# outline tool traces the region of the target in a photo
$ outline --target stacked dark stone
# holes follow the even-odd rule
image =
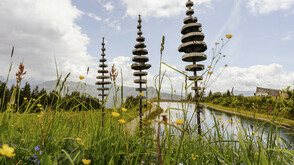
[[[104,101],[104,97],[108,95],[104,92],[110,89],[109,88],[104,86],[112,83],[111,82],[106,80],[110,79],[110,76],[108,74],[108,70],[105,70],[105,69],[107,66],[107,64],[105,64],[106,60],[107,59],[103,57],[105,56],[104,50],[105,52],[104,44],[105,46],[104,40],[104,36],[102,39],[102,55],[101,53],[102,59],[101,57],[100,62],[103,64],[99,64],[99,67],[103,68],[99,70],[98,69],[98,73],[102,75],[96,77],[96,79],[99,79],[99,81],[96,81],[96,85],[101,85],[101,87],[96,89],[103,92],[102,93],[102,94],[97,95],[102,97],[101,103],[102,107],[102,125],[103,127],[104,111],[104,106],[105,108]]]
[[[139,79],[135,79],[134,82],[139,84],[139,88],[136,88],[136,91],[138,91],[141,93],[144,91],[146,91],[146,88],[142,87],[142,85],[147,83],[147,81],[146,79],[142,79],[143,76],[147,76],[148,73],[145,71],[141,71],[144,70],[148,69],[152,66],[150,64],[146,64],[144,63],[149,61],[149,58],[143,55],[147,55],[148,53],[149,52],[145,49],[143,49],[147,46],[144,44],[145,38],[141,36],[143,34],[141,30],[142,25],[141,24],[142,20],[140,14],[139,17],[138,21],[139,25],[137,27],[138,31],[137,33],[139,37],[136,38],[136,41],[140,42],[138,43],[134,46],[136,48],[131,52],[136,56],[132,58],[132,61],[135,62],[135,63],[131,65],[131,67],[134,71],[135,69],[134,76],[139,77]],[[142,108],[145,107],[146,107],[146,105],[142,105],[142,100],[143,96],[140,96],[140,115],[139,113],[140,119],[140,131],[142,131],[142,116],[143,116],[142,112]]]
[[[177,51],[182,52],[186,53],[182,56],[182,60],[186,62],[191,62],[194,64],[188,65],[184,68],[186,69],[184,70],[193,72],[194,76],[189,76],[189,80],[195,81],[194,87],[191,89],[195,91],[195,95],[193,99],[195,102],[196,100],[196,106],[199,102],[200,92],[201,87],[198,87],[197,81],[204,79],[200,76],[197,76],[197,71],[200,71],[204,69],[204,65],[200,64],[196,64],[196,62],[206,60],[207,56],[203,53],[207,48],[207,44],[203,41],[205,36],[204,35],[201,31],[202,31],[202,25],[199,23],[197,23],[197,17],[193,17],[194,11],[192,8],[193,4],[192,0],[188,0],[188,2],[186,2],[186,7],[188,8],[186,11],[186,15],[189,16],[183,20],[184,24],[186,24],[182,27],[181,32],[183,35],[181,39],[182,44],[179,47]],[[199,104],[197,107],[197,117],[198,131],[199,135],[201,132],[200,117],[200,113]]]

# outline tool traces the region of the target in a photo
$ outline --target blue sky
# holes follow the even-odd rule
[[[0,19],[2,26],[0,33],[0,74],[2,78],[7,76],[9,65],[9,57],[11,46],[15,45],[15,55],[13,59],[14,64],[11,78],[13,79],[19,62],[23,61],[28,72],[24,79],[36,84],[49,80],[56,79],[54,56],[58,62],[59,71],[64,75],[71,71],[70,81],[79,81],[77,76],[86,74],[86,68],[90,66],[90,72],[86,79],[87,83],[94,84],[98,62],[101,52],[101,38],[106,37],[106,57],[110,66],[114,64],[123,70],[125,85],[132,86],[133,77],[130,67],[133,47],[136,43],[137,31],[137,14],[141,14],[143,19],[142,26],[143,35],[146,39],[149,61],[152,66],[149,70],[148,83],[153,86],[153,76],[158,73],[160,45],[162,34],[166,39],[163,61],[180,70],[184,70],[186,63],[181,60],[182,54],[177,51],[180,41],[181,35],[180,31],[182,27],[186,9],[184,0],[95,0],[44,0],[40,1],[34,0],[21,1],[13,0],[2,0],[0,7]],[[225,38],[226,33],[234,35],[222,52],[227,56],[222,58],[212,76],[211,81],[220,73],[225,64],[229,65],[209,88],[214,91],[224,91],[233,87],[237,90],[244,91],[254,91],[256,86],[280,89],[289,85],[293,86],[294,78],[293,70],[294,34],[294,0],[199,0],[194,2],[194,16],[198,17],[198,22],[202,23],[203,31],[208,48],[206,52],[208,59],[202,63],[206,66],[210,63],[212,56],[211,48],[215,47],[214,42],[220,42],[220,38]],[[165,67],[175,89],[180,90],[184,79],[181,75]],[[165,90],[169,89],[170,84],[167,80],[164,85]]]

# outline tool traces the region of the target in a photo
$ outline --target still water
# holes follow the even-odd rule
[[[211,109],[204,106],[201,111],[201,120],[203,120],[202,125],[203,132],[210,131],[215,131],[214,127],[215,123],[214,119],[221,124],[226,132],[225,137],[233,134],[237,134],[238,130],[245,128],[248,134],[251,135],[253,131],[258,133],[258,136],[262,135],[263,139],[266,139],[270,125],[270,124],[263,121],[254,120],[254,119],[232,114]],[[164,111],[167,115],[170,123],[174,122],[178,119],[184,119],[184,115],[188,121],[192,118],[190,125],[192,126],[196,126],[196,113],[194,113],[195,108],[195,104],[180,103],[172,102],[160,102],[160,106]],[[294,132],[285,128],[280,127],[276,131],[279,135],[283,139],[293,145],[294,145]],[[218,119],[220,116],[221,120]],[[229,122],[229,120],[232,121],[233,122]]]

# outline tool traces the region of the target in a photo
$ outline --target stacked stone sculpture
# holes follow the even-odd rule
[[[108,87],[104,87],[107,85],[112,83],[111,82],[107,80],[111,78],[110,77],[108,74],[108,70],[104,69],[107,67],[107,64],[105,64],[106,60],[107,59],[103,57],[105,56],[104,50],[105,52],[104,44],[105,46],[104,40],[104,36],[102,39],[102,55],[101,53],[102,58],[100,60],[101,64],[99,64],[99,67],[103,69],[98,70],[98,73],[101,75],[96,77],[99,81],[96,81],[96,85],[102,86],[99,88],[97,88],[97,90],[103,92],[97,96],[99,96],[103,97],[102,98],[101,103],[102,107],[102,126],[103,128],[104,113],[105,103],[104,98],[108,95],[104,92],[110,89]]]
[[[186,66],[185,69],[187,71],[191,71],[193,74],[193,76],[189,76],[189,80],[195,81],[194,85],[195,86],[191,89],[195,91],[195,95],[192,101],[196,101],[197,112],[197,116],[198,134],[201,134],[200,113],[200,109],[198,103],[199,103],[200,93],[201,88],[199,87],[198,86],[197,81],[204,79],[200,76],[197,76],[197,71],[200,71],[204,69],[204,65],[200,64],[196,64],[196,62],[206,60],[207,56],[203,53],[207,48],[207,44],[203,41],[205,36],[204,35],[201,31],[202,31],[202,25],[199,23],[197,23],[197,17],[193,17],[194,11],[192,8],[193,4],[192,0],[187,0],[189,1],[185,3],[187,8],[186,13],[187,17],[183,21],[185,25],[182,27],[181,32],[183,35],[181,39],[182,44],[179,47],[177,51],[182,52],[186,53],[182,56],[182,61],[189,62],[193,63],[191,64]]]
[[[146,88],[142,87],[144,86],[142,85],[147,83],[147,80],[142,78],[143,76],[147,76],[148,73],[146,71],[142,71],[148,69],[152,66],[150,64],[146,64],[144,63],[149,61],[149,58],[143,55],[147,55],[148,53],[149,52],[145,49],[146,45],[144,44],[145,38],[141,36],[143,34],[141,30],[142,24],[141,26],[142,19],[141,21],[141,16],[139,15],[138,23],[140,23],[137,25],[138,33],[137,31],[138,36],[135,41],[140,42],[134,46],[135,48],[132,52],[134,56],[132,59],[133,62],[136,62],[131,65],[131,68],[135,71],[133,75],[139,78],[137,79],[135,79],[134,82],[139,84],[139,88],[135,88],[137,89],[135,90],[140,92],[140,97],[139,96],[140,101],[140,105],[139,109],[140,113],[139,112],[140,120],[140,131],[142,136],[142,115],[143,117],[142,108],[145,107],[146,107],[146,105],[142,105],[142,99],[144,98],[141,94],[144,91],[146,91]]]

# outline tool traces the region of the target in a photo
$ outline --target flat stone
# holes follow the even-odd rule
[[[183,43],[191,41],[203,41],[205,36],[204,37],[204,33],[200,32],[191,32],[189,33],[188,33],[182,36],[181,41]]]
[[[107,64],[99,64],[99,68],[100,67],[104,68],[108,66]]]
[[[201,89],[201,87],[192,87],[191,89],[193,90],[200,91]]]
[[[108,61],[104,58],[102,58],[98,61],[103,62],[105,62]]]
[[[197,82],[199,80],[203,80],[203,77],[201,76],[189,76],[189,80],[193,80],[193,81],[197,79],[198,79]]]
[[[135,63],[131,65],[131,68],[134,70],[143,70],[148,69],[152,66],[149,64],[139,63]]]
[[[97,90],[101,91],[104,90],[102,91],[106,90],[109,90],[109,88],[97,88]]]
[[[190,8],[192,9],[187,9],[186,11],[186,15],[188,15],[189,16],[194,14],[194,9]]]
[[[186,71],[200,71],[204,69],[204,65],[200,64],[194,64],[190,65],[187,65],[185,68]]]
[[[135,78],[134,83],[146,84],[147,82],[147,80],[143,79],[136,79]]]
[[[109,79],[111,77],[109,76],[96,76],[96,79]]]
[[[192,7],[193,5],[193,1],[190,1],[186,2],[186,7]]]
[[[107,50],[105,48],[101,48],[102,52],[103,51]]]
[[[188,62],[192,62],[196,61],[194,62],[202,61],[207,59],[207,56],[205,54],[197,52],[191,52],[193,53],[188,53],[182,56],[182,61]]]
[[[184,24],[192,23],[196,23],[198,19],[196,18],[198,17],[194,17],[190,16],[186,18],[185,18],[183,22],[184,22]]]
[[[136,56],[132,58],[132,61],[135,62],[148,62],[149,60],[149,58],[145,56]]]
[[[183,35],[188,33],[191,32],[200,32],[199,28],[202,27],[202,24],[198,23],[191,23],[184,25],[181,30],[181,32]]]
[[[136,76],[144,76],[148,75],[148,72],[142,71],[140,72],[134,72],[133,75]]]
[[[143,37],[138,37],[137,36],[136,41],[140,42],[144,42],[145,40],[145,38]]]
[[[102,82],[104,81],[98,81],[94,84],[99,85],[104,85],[111,84],[111,82],[107,81]]]
[[[108,73],[108,70],[98,70],[98,73]]]
[[[141,42],[142,43],[138,43],[133,47],[138,48],[145,48],[147,46],[145,44]]]
[[[204,52],[207,48],[207,46],[205,42],[201,41],[189,41],[191,42],[187,42],[180,45],[178,49],[179,52],[191,53],[194,52]]]
[[[146,49],[142,48],[139,48],[132,50],[133,55],[144,55],[148,54],[148,51]]]
[[[137,34],[138,35],[142,35],[144,33],[142,31],[138,31]]]
[[[137,29],[141,29],[142,25],[137,25]]]
[[[105,53],[102,53],[101,56],[105,56]]]

